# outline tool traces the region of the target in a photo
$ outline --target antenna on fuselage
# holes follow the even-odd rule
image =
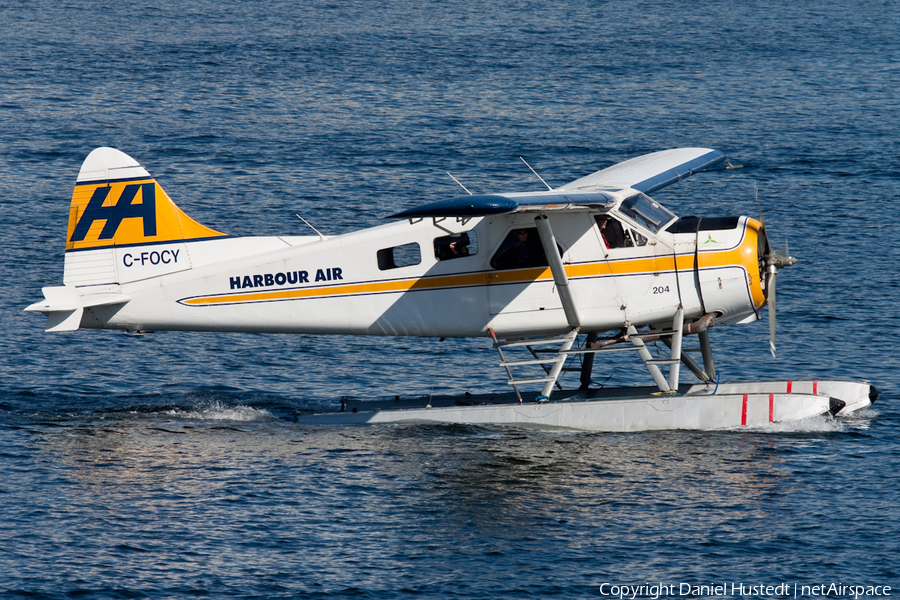
[[[296,216],[314,231],[319,237],[321,242],[325,240],[325,236],[311,225],[311,224],[298,214],[296,214]]]
[[[464,190],[470,195],[473,195],[464,185],[451,174],[447,171],[447,175]]]
[[[548,189],[548,190],[552,191],[554,189],[550,185],[546,183],[546,182],[525,160],[521,155],[520,160],[529,168]]]

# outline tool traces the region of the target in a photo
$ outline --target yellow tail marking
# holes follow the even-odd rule
[[[71,202],[68,225],[66,250],[73,250],[185,240],[223,236],[228,235],[203,226],[190,218],[176,206],[153,178],[114,182],[97,182],[75,186]]]

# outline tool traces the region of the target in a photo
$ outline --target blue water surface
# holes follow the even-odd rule
[[[40,598],[544,598],[610,597],[610,584],[821,584],[900,586],[898,355],[892,344],[899,336],[900,127],[900,11],[896,2],[586,2],[450,2],[235,1],[61,2],[0,3],[0,494],[0,596]],[[315,427],[293,423],[293,412],[334,408],[342,397],[505,392],[506,381],[488,341],[177,333],[136,336],[104,331],[46,334],[42,317],[22,312],[48,286],[61,285],[67,212],[74,179],[87,153],[101,145],[118,147],[146,166],[180,207],[199,222],[232,235],[307,234],[298,214],[329,236],[379,224],[387,214],[460,194],[448,171],[476,193],[543,189],[517,157],[522,156],[553,186],[637,155],[680,145],[718,148],[744,168],[697,176],[654,195],[681,215],[762,214],[776,244],[786,240],[799,262],[778,277],[779,354],[771,359],[765,322],[711,330],[723,379],[842,377],[870,379],[882,392],[873,408],[849,419],[819,419],[751,431],[608,434],[537,429],[427,425]],[[648,380],[632,361],[596,365],[595,380],[624,386]]]

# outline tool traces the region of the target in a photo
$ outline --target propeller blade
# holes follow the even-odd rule
[[[776,278],[778,270],[796,263],[797,259],[789,255],[788,242],[784,240],[777,253],[771,245],[763,218],[762,208],[758,195],[758,190],[754,182],[755,197],[760,217],[759,240],[758,249],[761,273],[765,270],[765,288],[764,293],[766,297],[769,310],[769,323],[770,349],[772,356],[776,358]]]
[[[767,284],[768,294],[769,333],[770,335],[770,350],[774,359],[776,356],[776,286],[776,272],[769,272]]]
[[[761,204],[759,200],[758,192],[758,188],[756,182],[754,182],[754,193],[759,215],[759,219],[760,223],[763,228],[765,227],[762,208]]]

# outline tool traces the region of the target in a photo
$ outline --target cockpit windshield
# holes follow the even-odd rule
[[[655,233],[659,231],[662,227],[676,218],[674,214],[644,194],[640,193],[623,201],[618,210],[626,216]]]

